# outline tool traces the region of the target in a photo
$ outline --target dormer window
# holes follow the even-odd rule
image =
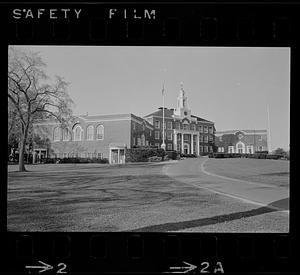
[[[187,112],[185,110],[184,115],[187,116]]]

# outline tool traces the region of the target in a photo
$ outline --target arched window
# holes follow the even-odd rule
[[[93,140],[94,138],[94,127],[91,125],[87,127],[87,140]]]
[[[54,130],[53,136],[53,140],[56,141],[60,141],[61,137],[61,131],[60,127],[56,127]]]
[[[82,133],[83,131],[80,125],[76,125],[74,129],[74,141],[81,141],[82,139]]]
[[[65,128],[63,130],[63,141],[70,141],[71,137],[69,129]]]
[[[104,129],[103,125],[98,125],[96,131],[96,136],[97,140],[103,140],[104,138]]]

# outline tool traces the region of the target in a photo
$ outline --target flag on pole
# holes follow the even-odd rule
[[[165,92],[164,87],[164,83],[163,86],[162,91],[162,95],[163,97]]]

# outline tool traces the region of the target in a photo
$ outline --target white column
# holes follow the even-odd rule
[[[120,164],[120,149],[118,149],[118,154],[117,163]]]
[[[174,131],[174,148],[173,149],[177,151],[177,133],[178,132]]]
[[[184,143],[183,138],[183,133],[181,133],[181,153],[184,153],[184,148],[183,147]]]
[[[33,164],[35,164],[36,160],[36,152],[37,151],[33,150]]]
[[[196,146],[197,150],[197,155],[199,156],[200,155],[199,146],[199,134],[197,134],[196,142],[197,142]]]
[[[111,158],[111,149],[109,147],[109,161],[110,165],[112,161]]]
[[[194,151],[193,148],[194,150],[193,145],[193,134],[191,134],[191,153],[192,155]]]

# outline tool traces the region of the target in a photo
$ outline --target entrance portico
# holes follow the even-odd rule
[[[199,146],[199,133],[195,131],[187,130],[174,130],[174,148],[175,148],[179,151],[184,154],[192,154],[196,151],[196,155],[200,155]],[[196,148],[194,148],[194,141],[196,141],[195,144],[196,144]]]
[[[125,164],[125,157],[126,145],[124,144],[110,144],[109,147],[109,163],[112,164]]]

